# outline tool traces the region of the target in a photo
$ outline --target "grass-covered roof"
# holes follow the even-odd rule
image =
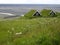
[[[31,10],[23,16],[27,17],[25,18],[32,18],[33,16],[32,15],[37,11],[35,10]]]

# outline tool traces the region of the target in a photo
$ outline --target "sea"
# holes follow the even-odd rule
[[[51,10],[60,12],[60,4],[0,4],[0,18],[2,18],[12,16],[16,16],[14,17],[19,16],[20,16],[25,14],[29,11],[33,9],[41,11],[43,9],[50,9]]]

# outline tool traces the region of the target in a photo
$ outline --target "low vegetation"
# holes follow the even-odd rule
[[[32,14],[34,11],[29,13],[24,16],[24,17],[21,18],[19,19],[15,19],[15,20],[6,20],[6,21],[0,21],[0,45],[60,45],[60,18],[56,17],[53,18],[53,17],[50,17],[50,18],[49,17],[41,17],[41,18],[39,17],[38,18],[32,18],[31,20],[29,16],[27,17],[28,14],[30,15],[30,14]],[[27,19],[26,18],[27,17]],[[58,14],[59,15],[59,14]],[[26,17],[25,16],[26,16]],[[25,18],[24,17],[25,17]]]

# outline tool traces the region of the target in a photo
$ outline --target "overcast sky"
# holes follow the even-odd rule
[[[0,4],[60,4],[60,0],[0,0]]]

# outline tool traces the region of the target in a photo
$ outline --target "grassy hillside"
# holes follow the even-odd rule
[[[42,17],[40,18],[39,16],[38,18],[28,19],[25,18],[12,20],[0,21],[0,45],[60,45],[60,18],[56,17],[52,18],[54,17],[47,18],[49,17],[44,17],[46,18]],[[18,35],[18,33],[19,33],[19,34]]]

